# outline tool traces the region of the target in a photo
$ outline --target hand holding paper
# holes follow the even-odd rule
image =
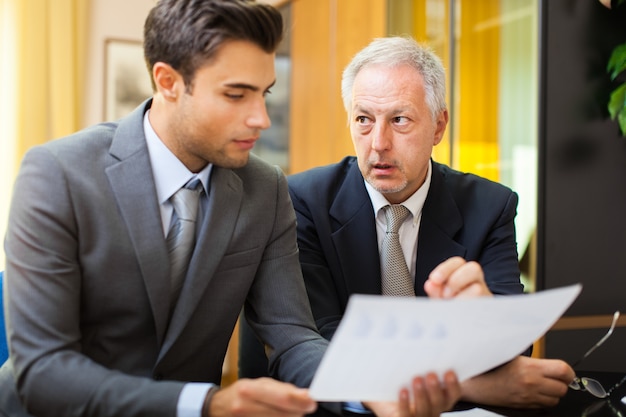
[[[310,389],[311,396],[319,401],[395,401],[401,388],[406,387],[412,378],[432,371],[440,375],[449,369],[454,370],[461,381],[482,373],[519,355],[552,326],[571,304],[582,290],[580,284],[531,294],[446,300],[434,300],[426,298],[399,298],[363,295],[352,296],[343,319],[315,376]]]

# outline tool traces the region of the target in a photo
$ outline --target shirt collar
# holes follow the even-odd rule
[[[209,164],[202,170],[196,174],[190,171],[164,144],[160,139],[149,122],[149,109],[144,116],[144,121],[143,125],[150,159],[152,167],[152,171],[156,187],[159,204],[163,204],[179,189],[192,179],[197,178],[202,182],[206,196],[209,192],[210,177],[213,165]]]

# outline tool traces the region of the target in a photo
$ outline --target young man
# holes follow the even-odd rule
[[[146,19],[144,47],[155,95],[119,122],[101,124],[30,150],[24,158],[15,186],[6,241],[5,298],[10,357],[0,372],[0,412],[15,416],[143,416],[166,417],[246,415],[253,416],[299,416],[316,410],[317,404],[302,387],[307,387],[328,344],[317,332],[308,304],[297,253],[295,217],[283,173],[249,154],[261,131],[270,126],[264,99],[275,80],[274,54],[283,34],[281,14],[271,6],[240,0],[160,0]],[[242,380],[218,391],[223,360],[233,328],[245,302],[249,323],[270,348],[270,367],[280,382],[272,379]],[[406,391],[388,412],[429,416],[449,407],[458,397],[459,387],[452,373],[442,385],[411,389],[415,403],[408,403]]]
[[[506,187],[473,175],[460,173],[431,160],[432,149],[441,141],[448,122],[448,112],[445,101],[445,72],[438,56],[409,38],[391,37],[375,40],[355,56],[343,73],[342,94],[356,155],[338,163],[293,175],[288,178],[290,192],[296,212],[300,258],[308,294],[317,326],[324,338],[331,339],[342,317],[351,294],[396,294],[387,280],[382,255],[388,221],[385,212],[389,206],[401,206],[408,215],[401,223],[399,234],[402,261],[405,265],[407,284],[403,295],[441,298],[518,294],[522,292],[515,237],[516,194]],[[521,356],[499,368],[462,383],[462,399],[483,404],[516,407],[537,407],[554,405],[566,393],[575,373],[564,361],[542,360]],[[246,360],[253,358],[251,338],[244,324],[242,330],[242,371],[259,375],[263,372],[256,369]]]

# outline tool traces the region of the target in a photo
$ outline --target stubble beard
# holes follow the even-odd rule
[[[377,191],[383,195],[388,194],[398,193],[404,190],[408,186],[408,182],[405,177],[399,183],[394,186],[389,185],[385,185],[386,180],[382,180],[378,179],[369,173],[365,178],[368,183]]]
[[[209,161],[216,166],[229,169],[234,169],[241,168],[246,166],[250,158],[250,151],[239,157],[230,156],[225,152],[220,152],[211,156]]]

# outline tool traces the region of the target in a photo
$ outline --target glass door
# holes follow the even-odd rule
[[[538,0],[388,0],[388,35],[410,35],[434,49],[442,59],[448,72],[448,104],[451,118],[446,137],[435,149],[433,158],[456,169],[477,174],[508,186],[519,194],[518,214],[516,219],[518,250],[523,273],[522,277],[527,291],[534,291],[534,238],[537,220],[537,203],[538,49]]]

